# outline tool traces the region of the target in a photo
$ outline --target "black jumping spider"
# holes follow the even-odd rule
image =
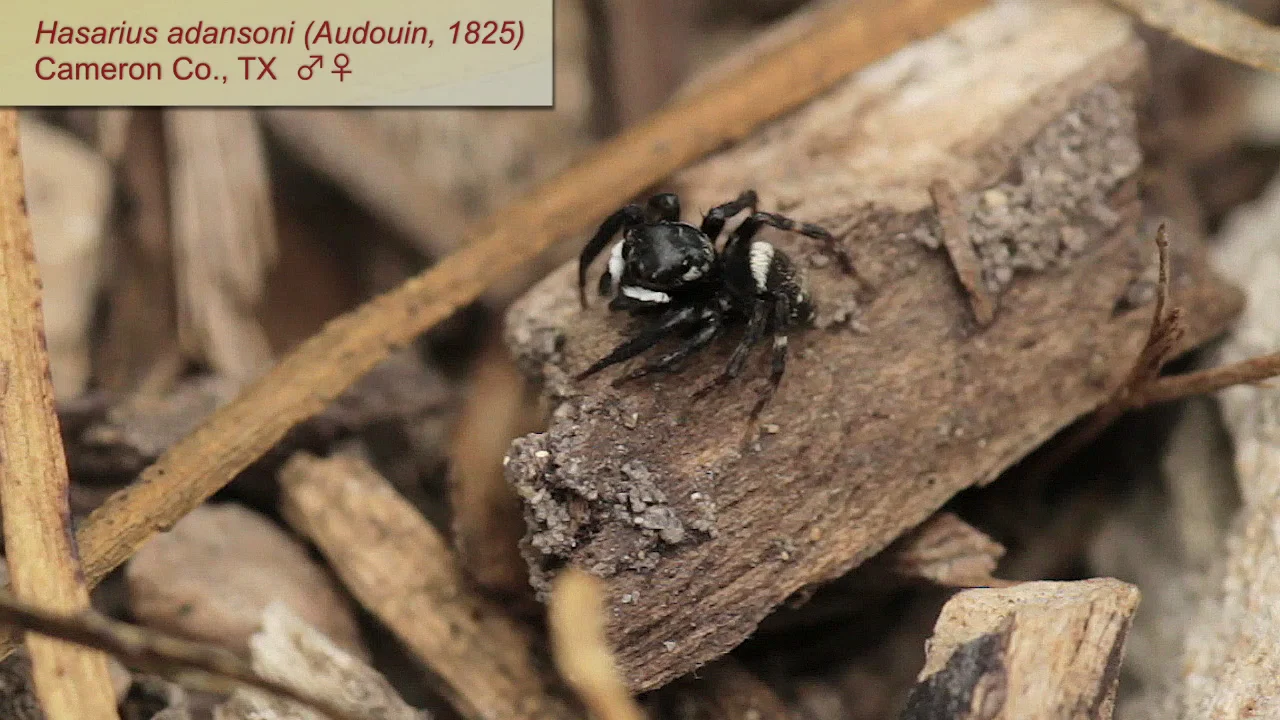
[[[764,225],[822,240],[849,273],[853,266],[829,232],[813,224],[799,222],[778,214],[757,211],[758,197],[749,189],[734,200],[710,209],[698,227],[680,221],[680,201],[674,193],[652,195],[645,206],[629,204],[608,217],[584,248],[579,259],[578,288],[583,308],[587,307],[586,276],[591,263],[621,230],[622,238],[612,246],[607,269],[599,279],[600,296],[611,296],[609,309],[653,318],[649,325],[578,375],[578,380],[647,351],[668,335],[681,334],[685,340],[671,351],[617,379],[616,384],[675,367],[681,361],[708,345],[733,323],[746,322],[746,331],[723,372],[713,383],[694,394],[696,398],[740,375],[752,347],[768,333],[773,337],[772,366],[769,388],[752,413],[756,415],[778,387],[785,368],[789,329],[812,321],[814,308],[801,271],[785,253],[769,243],[752,239]],[[729,236],[719,251],[715,245],[728,219],[747,209],[751,213]]]

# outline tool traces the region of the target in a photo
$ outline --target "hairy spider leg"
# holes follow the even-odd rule
[[[768,322],[771,299],[766,297],[757,297],[752,300],[752,310],[747,327],[739,343],[733,352],[726,367],[716,379],[693,394],[692,399],[697,400],[714,390],[726,384],[741,374],[751,349],[758,343],[763,336]]]
[[[585,287],[587,269],[613,237],[621,230],[644,222],[644,208],[635,204],[630,204],[616,211],[604,220],[593,237],[586,245],[580,254],[578,272],[578,289],[582,308],[587,306]]]
[[[773,330],[773,344],[771,356],[771,369],[768,386],[755,405],[750,415],[752,422],[756,419],[777,391],[785,371],[789,340],[787,332],[792,310],[790,299],[779,293],[774,297]]]
[[[707,345],[722,334],[724,327],[720,314],[711,309],[705,309],[698,321],[703,323],[696,332],[675,349],[615,380],[613,384],[617,386],[653,373],[668,370]]]
[[[620,344],[606,356],[597,361],[591,366],[577,375],[575,379],[582,380],[610,366],[630,359],[651,348],[668,335],[701,319],[699,308],[692,306],[686,306],[664,314],[651,326],[645,329],[634,337]]]
[[[735,199],[712,208],[706,214],[701,224],[701,230],[714,245],[725,225],[727,220],[746,209],[750,209],[753,214],[757,211],[758,197],[754,190],[748,189],[742,193]]]
[[[851,275],[857,274],[850,256],[838,243],[835,237],[830,232],[818,225],[806,222],[801,222],[779,214],[757,211],[741,223],[731,236],[729,242],[736,240],[749,241],[765,225],[792,232],[823,241],[824,250],[836,258],[844,272]]]

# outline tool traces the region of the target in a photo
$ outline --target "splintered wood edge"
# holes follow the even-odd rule
[[[1136,587],[1114,579],[1102,578],[1075,582],[1029,582],[1008,588],[967,590],[957,594],[944,607],[927,644],[926,664],[907,702],[904,720],[938,717],[979,718],[1074,717],[1082,707],[1087,717],[1110,718],[1127,634],[1141,597]]]
[[[615,345],[626,325],[597,307],[582,312],[572,289],[573,265],[568,263],[519,301],[509,314],[507,336],[523,366],[561,402],[548,432],[518,440],[508,457],[508,476],[527,504],[525,550],[537,588],[565,564],[586,567],[610,579],[611,639],[634,690],[650,690],[732,649],[792,591],[842,575],[924,520],[960,489],[991,480],[1058,430],[1098,406],[1131,363],[1149,326],[1149,308],[1117,314],[1113,307],[1153,253],[1140,236],[1134,169],[1102,201],[1123,218],[1113,230],[1090,229],[1089,250],[1068,271],[1032,273],[1007,287],[995,323],[979,332],[943,250],[930,253],[910,241],[912,231],[931,232],[929,183],[946,176],[969,201],[1000,183],[1037,138],[1087,97],[1142,95],[1146,70],[1141,43],[1124,17],[1098,5],[1012,2],[999,5],[860,74],[813,105],[674,178],[687,207],[706,208],[750,184],[793,216],[833,226],[873,274],[892,276],[865,310],[868,331],[841,342],[840,329],[808,338],[815,355],[796,357],[772,412],[778,425],[743,450],[735,418],[752,393],[742,390],[715,398],[703,410],[715,423],[685,423],[673,409],[689,389],[718,371],[714,355],[691,361],[680,378],[611,389],[609,376],[574,384],[571,373]],[[1201,246],[1175,244],[1175,294],[1195,309],[1182,352],[1219,333],[1240,309],[1240,297],[1206,270]],[[962,441],[940,440],[926,405],[952,412],[967,432]],[[650,484],[665,495],[653,517],[635,518],[623,497],[638,491],[645,506]],[[928,376],[929,358],[940,353],[967,382],[957,387]],[[851,283],[814,270],[815,291],[849,296]],[[917,378],[918,409],[892,387],[893,373]],[[657,536],[668,510],[685,519],[684,535]],[[972,104],[974,85],[992,96],[992,107]],[[835,427],[814,424],[823,407],[840,419]],[[702,513],[709,495],[719,515],[710,521]],[[1136,127],[1115,138],[1136,144]],[[831,394],[836,374],[845,398]]]

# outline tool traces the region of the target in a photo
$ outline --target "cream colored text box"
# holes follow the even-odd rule
[[[553,0],[255,0],[45,0],[40,3],[11,3],[0,26],[0,106],[550,106],[553,101]]]

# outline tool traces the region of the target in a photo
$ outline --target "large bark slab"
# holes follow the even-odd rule
[[[819,304],[818,328],[793,337],[788,373],[756,431],[746,421],[768,370],[753,361],[745,377],[694,405],[688,395],[722,370],[732,340],[692,360],[680,374],[612,388],[613,370],[577,384],[570,378],[621,340],[628,324],[596,303],[585,312],[578,307],[571,266],[564,266],[521,299],[510,312],[507,338],[524,366],[542,380],[558,405],[549,431],[516,441],[506,471],[525,502],[529,531],[524,546],[538,590],[566,563],[583,567],[609,581],[610,638],[628,680],[636,691],[656,687],[732,649],[793,592],[845,573],[924,520],[959,490],[989,481],[1063,427],[1100,404],[1127,373],[1151,325],[1155,249],[1137,197],[1141,160],[1135,124],[1146,80],[1143,49],[1126,19],[1100,5],[1005,1],[864,71],[816,103],[674,178],[688,209],[705,209],[754,186],[764,206],[834,229],[868,284],[844,275],[806,240],[778,233],[767,236],[806,266]],[[1174,230],[1174,292],[1190,313],[1186,348],[1219,333],[1239,310],[1240,296],[1208,272],[1200,245]],[[962,222],[939,222],[930,191],[940,177],[953,186]],[[989,294],[995,319],[979,328],[969,302],[975,294]],[[968,249],[965,288],[950,258]],[[966,230],[967,242],[942,235]]]

